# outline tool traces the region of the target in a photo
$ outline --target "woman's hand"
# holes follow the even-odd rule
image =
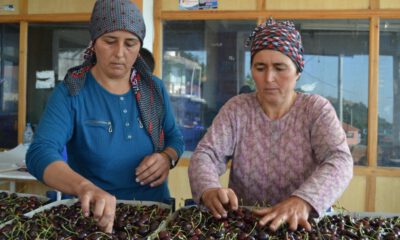
[[[88,217],[90,214],[90,206],[92,203],[92,210],[94,219],[96,219],[98,225],[101,229],[107,233],[112,233],[114,219],[115,215],[116,205],[116,198],[93,184],[89,182],[84,182],[80,188],[78,194],[81,204],[82,209],[84,216]]]
[[[272,231],[276,231],[283,223],[287,222],[290,230],[295,231],[300,226],[304,227],[307,231],[311,231],[311,226],[308,220],[309,215],[312,209],[311,205],[304,200],[298,197],[293,196],[269,208],[265,208],[253,211],[257,216],[261,217],[259,224],[262,226],[270,222],[269,226]]]
[[[170,167],[170,163],[169,159],[160,153],[155,153],[145,157],[138,167],[136,169],[136,181],[143,185],[150,184],[151,187],[155,187],[163,183],[167,179],[169,172]]]
[[[238,208],[238,200],[236,195],[232,189],[228,188],[212,188],[204,191],[201,197],[201,200],[204,205],[210,210],[214,217],[219,218],[223,217],[227,217],[227,210],[231,209],[233,210],[237,210]]]

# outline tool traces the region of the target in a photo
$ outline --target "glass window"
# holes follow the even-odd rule
[[[13,148],[18,145],[17,135],[18,107],[18,82],[19,50],[19,24],[0,24],[0,148],[7,148],[5,149]]]
[[[34,127],[38,122],[45,107],[48,99],[55,85],[62,81],[68,69],[83,62],[83,53],[90,41],[90,37],[87,24],[67,23],[59,24],[30,24],[28,32],[28,62],[27,85],[27,122],[31,122]]]
[[[177,120],[185,139],[187,150],[192,151],[222,105],[231,97],[241,92],[254,90],[254,84],[250,74],[250,54],[243,44],[256,24],[252,21],[165,21],[164,26],[163,69],[163,79],[170,93]],[[300,20],[295,22],[303,37],[306,65],[297,86],[298,91],[320,94],[330,100],[335,108],[346,132],[348,143],[352,151],[355,164],[363,165],[367,164],[366,157],[367,117],[368,107],[368,78],[369,22],[365,20]]]
[[[244,47],[244,42],[256,25],[256,21],[164,21],[163,71],[162,78],[170,94],[177,122],[183,134],[187,151],[193,151],[198,142],[222,105],[230,98],[239,93],[241,87],[249,83],[253,85],[250,75],[249,50]]]
[[[383,166],[400,167],[400,91],[399,93],[400,85],[400,19],[390,19],[392,20],[382,19],[380,26],[380,45],[379,68],[379,75],[378,124],[378,165]]]
[[[300,20],[295,22],[302,35],[305,54],[305,68],[298,82],[297,87],[298,91],[314,93],[324,96],[331,102],[335,109],[345,131],[347,136],[347,142],[350,148],[354,160],[354,164],[359,165],[367,165],[367,159],[368,93],[369,45],[369,21],[365,20]]]

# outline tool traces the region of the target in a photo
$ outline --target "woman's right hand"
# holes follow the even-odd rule
[[[228,188],[212,188],[204,191],[201,197],[201,200],[204,205],[210,210],[214,217],[219,218],[223,217],[227,217],[227,210],[237,210],[238,208],[238,199],[236,195],[232,189]]]
[[[92,210],[94,219],[96,220],[98,225],[104,232],[108,233],[112,233],[113,225],[115,216],[116,204],[116,198],[93,184],[90,182],[84,182],[80,187],[78,194],[81,204],[82,209],[84,216],[88,217],[90,215],[91,203],[92,205]]]

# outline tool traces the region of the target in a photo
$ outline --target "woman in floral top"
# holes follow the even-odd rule
[[[348,147],[345,133],[330,102],[319,95],[296,92],[294,89],[304,67],[303,49],[300,35],[291,21],[278,22],[271,19],[257,27],[249,38],[251,49],[251,69],[257,92],[238,95],[230,100],[222,107],[205,136],[198,145],[190,161],[189,175],[193,198],[208,207],[216,218],[225,217],[228,209],[235,209],[240,205],[260,205],[266,207],[254,211],[260,218],[260,225],[268,224],[274,231],[283,223],[288,223],[289,228],[293,230],[300,226],[310,231],[308,219],[311,215],[319,216],[339,198],[352,178],[353,160]],[[225,172],[227,162],[230,158],[232,161],[228,188],[222,188],[218,177]]]

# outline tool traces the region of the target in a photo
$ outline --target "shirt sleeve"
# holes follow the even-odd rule
[[[233,154],[235,146],[235,129],[233,108],[232,104],[229,102],[222,107],[217,115],[214,119],[212,124],[205,135],[198,144],[191,158],[188,171],[191,189],[193,197],[196,202],[200,202],[200,198],[205,190],[211,188],[220,188],[219,176],[225,173],[227,161],[230,159]]]
[[[67,90],[64,84],[62,83],[55,88],[47,103],[45,110],[42,115],[38,126],[35,131],[33,141],[28,150],[26,156],[26,163],[29,172],[39,180],[43,182],[43,173],[47,166],[53,162],[58,161],[63,159],[62,154],[65,145],[68,139],[70,138],[72,130],[72,114]]]
[[[293,194],[307,201],[315,210],[319,216],[325,212],[341,195],[348,185],[353,175],[353,160],[347,143],[347,139],[344,131],[334,109],[328,100],[320,97],[313,103],[309,112],[312,119],[312,124],[310,132],[311,136],[311,143],[313,151],[317,160],[318,166],[312,174]]]
[[[165,111],[164,126],[163,124],[165,136],[165,147],[170,147],[174,149],[178,155],[178,159],[183,154],[184,150],[184,142],[183,137],[180,130],[177,125],[175,120],[168,92],[167,92],[165,87],[160,79],[153,77],[158,83],[159,84],[162,91],[164,101]]]

